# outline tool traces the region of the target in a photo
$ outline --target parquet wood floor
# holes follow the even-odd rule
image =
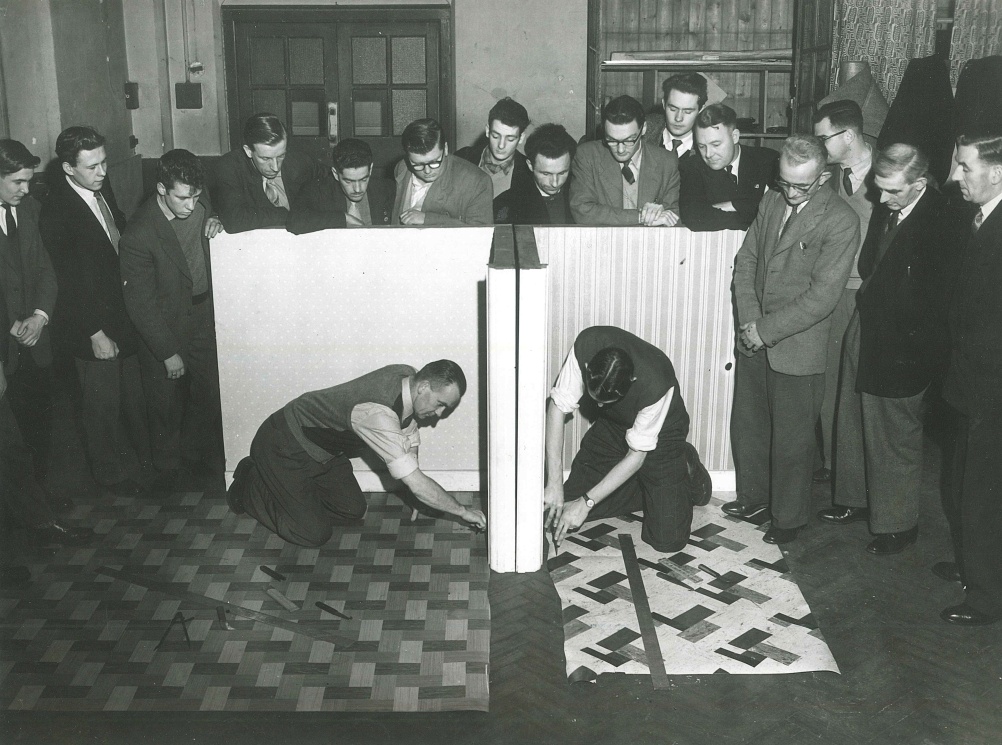
[[[648,678],[623,676],[603,678],[598,683],[566,684],[564,677],[558,597],[545,571],[522,575],[491,575],[489,589],[491,612],[490,711],[425,714],[304,714],[68,715],[2,714],[0,742],[33,745],[73,743],[143,744],[202,743],[298,743],[510,744],[533,743],[700,745],[998,745],[1002,740],[1002,625],[962,630],[941,622],[938,611],[962,599],[960,588],[940,581],[928,569],[934,562],[950,558],[949,537],[938,501],[939,449],[930,438],[918,544],[895,557],[873,557],[863,550],[869,539],[865,526],[823,527],[815,521],[785,553],[843,674],[674,676],[669,689],[654,691]],[[60,409],[62,426],[54,438],[62,450],[53,470],[64,474],[55,489],[88,482],[66,399]],[[815,507],[828,505],[825,486],[815,488]]]

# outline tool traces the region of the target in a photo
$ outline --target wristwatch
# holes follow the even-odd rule
[[[589,510],[593,508],[595,504],[594,500],[589,497],[587,493],[582,497],[586,506]]]

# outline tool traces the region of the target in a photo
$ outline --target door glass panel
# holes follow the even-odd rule
[[[251,66],[251,84],[285,84],[285,76],[284,43],[282,38],[254,37],[250,40],[251,52],[250,56]]]
[[[393,128],[393,135],[402,134],[403,130],[411,121],[427,117],[427,94],[425,90],[399,90],[393,89],[392,94]]]
[[[323,85],[324,81],[323,54],[323,38],[291,38],[289,42],[290,68],[291,84]]]
[[[397,84],[424,84],[426,80],[426,68],[425,37],[398,37],[392,39],[392,83]]]
[[[268,112],[276,115],[284,121],[287,115],[286,104],[286,95],[284,90],[254,90],[252,93],[253,109],[255,113],[262,112]]]
[[[357,85],[382,84],[387,83],[386,56],[386,39],[382,37],[353,37],[352,42],[352,82]]]
[[[291,107],[291,129],[292,135],[307,136],[320,136],[322,132],[320,116],[321,107],[317,102],[307,101],[293,101]]]

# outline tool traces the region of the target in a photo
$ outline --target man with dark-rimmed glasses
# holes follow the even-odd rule
[[[853,210],[829,188],[822,188],[829,178],[824,144],[815,136],[797,135],[785,140],[779,162],[778,190],[767,193],[735,259],[734,290],[739,328],[731,435],[737,482],[737,500],[723,506],[724,513],[749,519],[771,508],[772,524],[763,540],[777,545],[792,541],[809,519],[816,422],[825,386],[826,355],[832,312],[843,290],[859,244],[859,221]]]
[[[712,483],[693,446],[686,442],[690,422],[670,360],[659,348],[616,326],[589,327],[578,335],[551,391],[547,409],[545,448],[547,477],[544,495],[547,527],[551,528],[557,547],[567,534],[578,529],[584,522],[643,510],[642,540],[660,552],[679,552],[688,541],[694,504],[705,505],[711,497]],[[582,441],[566,484],[563,480],[563,446],[566,419],[579,407],[593,422]]]
[[[474,165],[456,156],[451,156],[440,125],[436,120],[428,118],[411,122],[405,129],[401,138],[404,156],[395,168],[396,194],[391,222],[396,225],[434,226],[493,225],[493,187],[490,177]]]

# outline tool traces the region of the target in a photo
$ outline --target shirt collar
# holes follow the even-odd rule
[[[89,205],[96,200],[96,194],[98,193],[80,186],[67,175],[65,177],[67,182],[74,191]]]
[[[413,376],[409,376],[402,379],[402,406],[401,421],[413,416],[413,403],[410,388],[410,384]]]
[[[732,175],[736,178],[738,177],[739,166],[741,157],[741,147],[739,144],[736,148],[736,154],[733,160],[729,165],[731,166],[731,171]]]
[[[157,203],[161,211],[167,220],[171,221],[177,218],[176,217],[163,200],[163,196],[158,193],[157,196]]]
[[[981,206],[980,210],[983,216],[983,219],[987,219],[989,216],[1002,201],[1002,191],[1000,193],[983,205]]]
[[[663,132],[663,142],[667,150],[672,150],[672,140],[675,139],[682,141],[678,150],[681,155],[693,148],[693,134],[692,130],[680,137],[674,136],[666,126]]]
[[[488,146],[484,148],[480,161],[479,167],[484,171],[488,165],[495,166],[495,173],[499,171],[506,175],[512,171],[517,151],[504,163],[499,162],[495,159]]]
[[[926,189],[923,189],[918,198],[898,212],[898,224],[907,217],[926,193]]]
[[[862,181],[866,176],[871,168],[872,158],[872,151],[869,144],[864,143],[865,146],[863,155],[853,163],[846,163],[842,165],[842,169],[852,169],[851,177],[857,181]]]
[[[633,169],[639,176],[643,153],[643,145],[642,140],[640,146],[637,150],[629,162]]]

